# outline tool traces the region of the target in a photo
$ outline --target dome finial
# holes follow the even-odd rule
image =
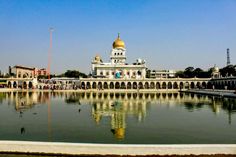
[[[118,39],[120,39],[120,33],[118,33]]]

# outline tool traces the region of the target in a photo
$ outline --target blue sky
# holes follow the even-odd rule
[[[127,51],[127,62],[132,63],[138,58],[146,59],[147,65],[150,69],[182,69],[191,66],[207,69],[215,64],[220,67],[226,66],[226,49],[230,47],[231,59],[231,63],[235,65],[236,57],[236,0],[115,0],[27,0],[0,0],[0,70],[7,71],[8,65],[22,65],[39,67],[40,68],[47,67],[47,60],[49,45],[49,27],[54,27],[53,38],[53,49],[51,71],[58,74],[63,72],[68,69],[75,69],[89,74],[91,61],[96,54],[100,54],[104,61],[109,61],[110,50],[118,32],[121,34],[121,39],[125,40]]]

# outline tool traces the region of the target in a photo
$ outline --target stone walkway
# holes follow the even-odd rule
[[[189,89],[191,90],[183,91],[181,92],[190,93],[198,94],[211,95],[223,97],[227,97],[236,98],[236,94],[234,92],[236,91],[230,90],[216,90],[204,89],[206,90],[202,89]]]
[[[204,155],[225,154],[232,154],[236,155],[236,144],[203,144],[197,145],[193,144],[187,145],[151,145],[147,144],[143,145],[119,144],[93,144],[71,143],[45,142],[37,142],[15,141],[0,141],[0,153],[18,153],[45,154],[49,154],[54,155],[52,154],[75,155],[192,155],[190,154],[196,155],[200,155],[206,154]]]

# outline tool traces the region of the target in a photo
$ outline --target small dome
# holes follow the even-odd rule
[[[121,40],[119,35],[119,33],[117,38],[113,43],[113,48],[125,48],[125,44],[124,41]]]
[[[96,55],[95,58],[96,61],[100,61],[101,59],[102,58],[98,55]]]
[[[218,73],[219,72],[219,68],[216,66],[213,67],[213,72]]]

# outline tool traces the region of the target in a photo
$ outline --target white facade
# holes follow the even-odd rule
[[[92,62],[92,76],[98,78],[106,78],[115,79],[113,78],[122,79],[132,79],[136,78],[138,79],[145,78],[146,76],[146,66],[145,61],[141,59],[137,59],[135,64],[127,64],[126,61],[126,51],[124,42],[118,37],[113,43],[113,47],[110,54],[110,62],[106,63],[103,62],[101,58],[97,55]]]
[[[175,77],[176,72],[173,70],[153,70],[151,71],[150,72],[150,78],[171,78]]]

